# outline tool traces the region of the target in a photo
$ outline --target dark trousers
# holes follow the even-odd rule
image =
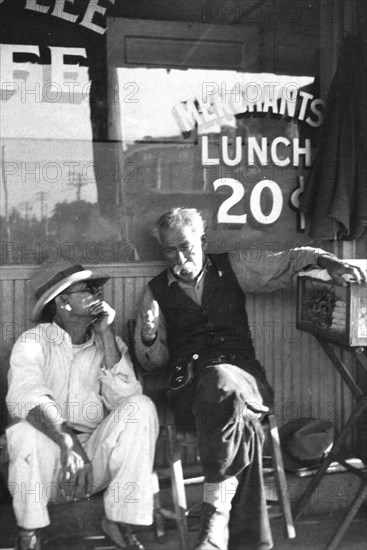
[[[237,543],[243,540],[244,548],[258,548],[265,549],[273,547],[267,510],[262,469],[262,458],[263,434],[260,411],[265,401],[272,399],[272,391],[261,371],[260,376],[255,378],[252,374],[231,364],[222,364],[202,367],[190,384],[178,392],[172,392],[171,401],[178,430],[196,432],[198,441],[198,447],[206,482],[211,483],[220,482],[229,477],[238,476],[239,485],[232,503],[230,526],[231,539]],[[254,361],[252,361],[249,370],[253,371]]]

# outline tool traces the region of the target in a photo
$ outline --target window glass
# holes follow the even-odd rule
[[[127,262],[161,259],[161,252],[151,233],[151,228],[159,215],[173,206],[181,205],[201,209],[207,222],[210,250],[219,252],[256,242],[282,243],[286,241],[301,242],[305,239],[297,206],[304,174],[310,164],[311,144],[307,134],[314,130],[320,118],[317,96],[309,91],[315,78],[200,68],[181,69],[157,67],[107,67],[108,85],[106,90],[91,89],[89,60],[85,48],[2,44],[0,48],[1,62],[1,252],[0,263],[5,264],[24,264],[39,263],[46,257],[68,256],[71,260],[83,263]]]
[[[1,84],[1,110],[0,125],[1,147],[1,264],[26,264],[39,263],[46,257],[68,256],[71,260],[86,262],[109,262],[121,259],[119,251],[124,250],[126,259],[134,259],[134,252],[124,246],[123,230],[107,216],[101,214],[97,189],[95,156],[97,147],[92,141],[92,115],[90,105],[90,81],[86,48],[51,47],[27,45],[0,44]],[[98,144],[99,156],[103,156],[108,149],[108,143]]]
[[[307,91],[314,81],[314,76],[292,77],[285,75],[206,69],[180,69],[133,67],[118,67],[116,71],[116,95],[119,99],[119,117],[113,120],[115,134],[121,136],[121,147],[124,169],[130,176],[121,181],[123,197],[129,211],[135,214],[130,226],[129,234],[142,259],[153,259],[159,257],[159,248],[147,231],[161,213],[173,206],[182,205],[201,209],[208,223],[209,242],[214,252],[228,250],[246,243],[278,239],[278,249],[285,241],[302,240],[302,232],[297,232],[297,202],[292,206],[292,194],[299,189],[305,169],[310,162],[311,148],[307,127],[304,119],[312,114],[309,104],[306,110],[304,96],[311,102],[311,95]],[[318,122],[315,112],[312,121]]]

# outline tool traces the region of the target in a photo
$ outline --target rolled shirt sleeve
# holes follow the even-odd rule
[[[260,247],[251,258],[248,254],[243,254],[239,251],[229,253],[230,261],[235,274],[242,289],[245,293],[266,293],[287,287],[290,283],[293,276],[299,272],[306,269],[311,269],[317,266],[317,260],[320,255],[335,258],[335,256],[322,249],[310,247],[300,247],[282,251],[281,252],[271,253]]]
[[[116,337],[116,342],[121,355],[120,361],[114,365],[110,370],[102,366],[99,378],[101,382],[101,394],[103,402],[107,409],[111,410],[115,408],[121,400],[134,395],[141,394],[142,390],[141,386],[135,375],[131,359],[128,353],[127,347],[120,337]]]
[[[49,410],[54,409],[54,420],[61,423],[63,419],[60,413],[60,409],[55,402],[55,397],[44,375],[44,365],[46,361],[46,351],[41,342],[44,336],[41,331],[42,325],[38,325],[35,329],[26,332],[21,335],[15,344],[13,348],[10,360],[10,368],[8,374],[8,382],[9,390],[6,399],[7,406],[10,416],[14,419],[18,418],[24,421],[31,410],[37,405],[41,405],[48,408]]]

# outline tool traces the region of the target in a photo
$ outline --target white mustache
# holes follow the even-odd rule
[[[176,265],[173,269],[173,271],[176,276],[180,276],[182,274],[195,272],[195,267],[193,263],[191,262],[185,262],[185,264],[181,265]]]

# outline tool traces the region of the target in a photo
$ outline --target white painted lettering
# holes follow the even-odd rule
[[[86,67],[81,67],[75,64],[71,65],[72,64],[65,65],[64,60],[65,56],[77,56],[86,59],[87,56],[85,48],[67,48],[50,46],[52,63],[51,64],[51,83],[57,84],[60,91],[68,98],[70,98],[70,88],[67,84],[65,74],[65,72],[75,72],[76,78],[72,81],[75,83],[81,84],[81,74],[83,68],[85,75],[87,79],[86,73],[87,71]],[[79,92],[81,95],[81,88]]]
[[[248,165],[255,165],[255,153],[259,160],[261,165],[266,166],[267,164],[267,138],[262,136],[261,141],[261,149],[258,143],[257,138],[253,137],[248,137]]]
[[[304,120],[305,115],[307,107],[307,105],[309,101],[314,99],[314,96],[304,91],[300,91],[299,94],[302,98],[302,101],[299,114],[298,116],[299,120]]]
[[[195,122],[200,126],[203,122],[200,114],[197,109],[194,99],[190,99],[186,102],[181,102],[173,107],[172,113],[180,129],[183,133],[191,131],[195,124]]]
[[[65,5],[66,3],[74,5],[74,0],[56,0],[53,12],[50,14],[56,17],[58,17],[65,20],[69,22],[75,23],[78,17],[78,15],[72,14],[66,11],[65,10]]]
[[[251,213],[258,222],[267,225],[275,222],[280,217],[283,205],[283,197],[282,192],[278,184],[272,180],[265,179],[259,182],[253,189],[250,198],[250,205]],[[269,190],[272,196],[272,207],[269,214],[265,215],[261,207],[261,196],[265,188]]]
[[[278,154],[277,149],[279,144],[282,144],[289,148],[290,142],[287,138],[281,136],[274,139],[271,145],[271,157],[273,162],[278,166],[284,167],[285,166],[289,165],[291,161],[289,157],[289,156],[281,160],[278,156]]]
[[[298,90],[299,86],[295,83],[291,83],[283,87],[283,90],[281,100],[281,104],[279,110],[279,114],[285,115],[287,110],[287,116],[294,118],[295,114],[296,104],[297,100]]]
[[[2,44],[0,50],[1,83],[8,83],[18,79],[14,76],[15,71],[24,71],[27,75],[25,79],[26,81],[31,71],[32,63],[28,62],[18,63],[14,62],[14,53],[21,53],[34,54],[38,59],[40,54],[38,46],[26,45],[20,45],[10,44],[12,45]]]
[[[27,0],[26,2],[25,9],[41,13],[46,13],[49,11],[50,7],[51,6],[47,6],[39,5],[37,2],[37,0]]]
[[[202,162],[203,166],[210,166],[219,165],[219,158],[210,158],[209,155],[209,140],[207,135],[203,135],[202,138]]]
[[[241,163],[242,157],[242,140],[241,136],[236,136],[235,145],[236,143],[235,150],[235,155],[234,159],[229,159],[228,136],[222,136],[222,154],[223,162],[228,166],[235,166]]]
[[[311,165],[311,143],[310,139],[306,139],[305,142],[305,147],[300,147],[298,138],[293,139],[293,165],[295,166],[299,166],[300,164],[300,156],[303,155],[305,156],[305,166],[308,167]]]
[[[107,8],[105,8],[99,5],[98,0],[90,0],[84,15],[83,19],[79,24],[83,26],[100,34],[104,34],[108,28],[103,27],[93,22],[94,16],[97,12],[98,13],[104,16]],[[106,0],[113,5],[115,4],[115,0]]]
[[[320,127],[323,122],[323,109],[325,105],[325,104],[324,100],[320,99],[315,99],[311,104],[310,108],[311,108],[312,113],[316,114],[317,118],[314,122],[309,116],[306,120],[306,123],[313,127]]]

